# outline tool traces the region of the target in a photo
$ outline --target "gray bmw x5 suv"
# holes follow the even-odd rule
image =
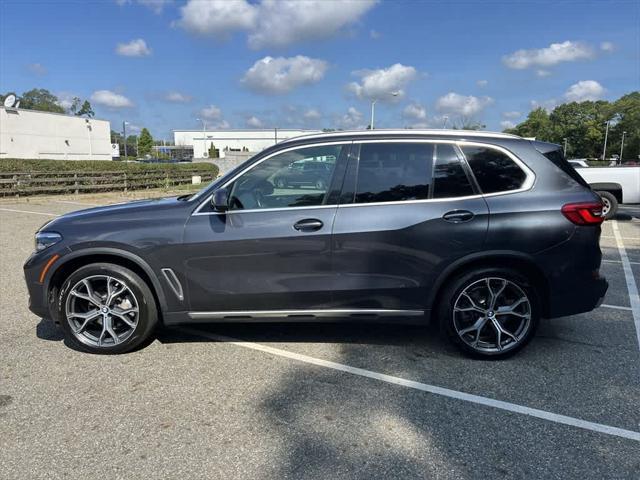
[[[306,321],[385,321],[399,324],[438,321],[442,332],[463,352],[478,357],[503,358],[521,349],[532,339],[540,319],[588,312],[600,304],[608,284],[599,274],[602,203],[563,157],[559,146],[497,133],[466,131],[377,130],[310,135],[291,139],[268,148],[194,195],[134,202],[84,210],[64,215],[44,225],[36,234],[36,250],[24,265],[32,312],[60,323],[70,346],[93,353],[124,353],[140,346],[151,337],[156,326],[199,322]],[[322,163],[322,181],[283,187],[277,180],[294,165],[298,168],[306,162]]]

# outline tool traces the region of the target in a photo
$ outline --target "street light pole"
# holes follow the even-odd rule
[[[563,154],[566,159],[567,151],[568,138],[563,138],[564,141],[564,145]]]
[[[375,104],[377,101],[377,99],[372,99],[371,104],[371,110],[370,129],[373,130],[374,128],[374,120]]]
[[[619,157],[620,164],[622,164],[623,158],[623,156],[624,142],[627,131],[623,131],[622,136],[621,146],[620,153],[620,159]]]
[[[602,160],[605,161],[606,159],[606,149],[607,145],[608,133],[610,121],[608,120],[606,123],[605,139],[604,140],[603,155]]]
[[[441,128],[445,129],[448,121],[449,119],[450,118],[446,115],[444,115],[443,118],[443,127]]]
[[[126,126],[127,122],[125,121],[123,121],[123,136],[124,146],[124,150],[125,162],[127,159],[127,150],[126,131]]]
[[[201,121],[203,126],[202,130],[203,138],[203,157],[204,159],[207,155],[206,154],[206,134],[205,132],[206,128],[206,124],[204,119],[197,118],[197,120]]]

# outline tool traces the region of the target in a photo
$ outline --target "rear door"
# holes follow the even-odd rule
[[[339,308],[368,308],[409,310],[424,309],[427,293],[444,267],[457,258],[482,249],[488,226],[488,211],[486,203],[474,186],[456,143],[413,140],[393,141],[364,141],[354,143],[340,203],[335,217],[332,240],[334,277],[334,305]]]

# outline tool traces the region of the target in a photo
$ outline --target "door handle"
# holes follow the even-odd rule
[[[457,223],[465,222],[470,220],[475,216],[472,212],[465,210],[456,210],[445,213],[442,218],[448,222]]]
[[[305,232],[317,231],[323,227],[323,222],[317,219],[306,219],[298,221],[293,225],[294,229]]]

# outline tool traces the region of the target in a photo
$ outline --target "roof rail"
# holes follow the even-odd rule
[[[510,138],[520,139],[520,136],[505,133],[475,130],[451,129],[376,129],[374,130],[345,130],[302,135],[289,138],[278,143],[282,144],[303,139],[326,138],[355,135],[361,136],[414,134],[419,135],[441,135],[454,136],[477,137]]]

